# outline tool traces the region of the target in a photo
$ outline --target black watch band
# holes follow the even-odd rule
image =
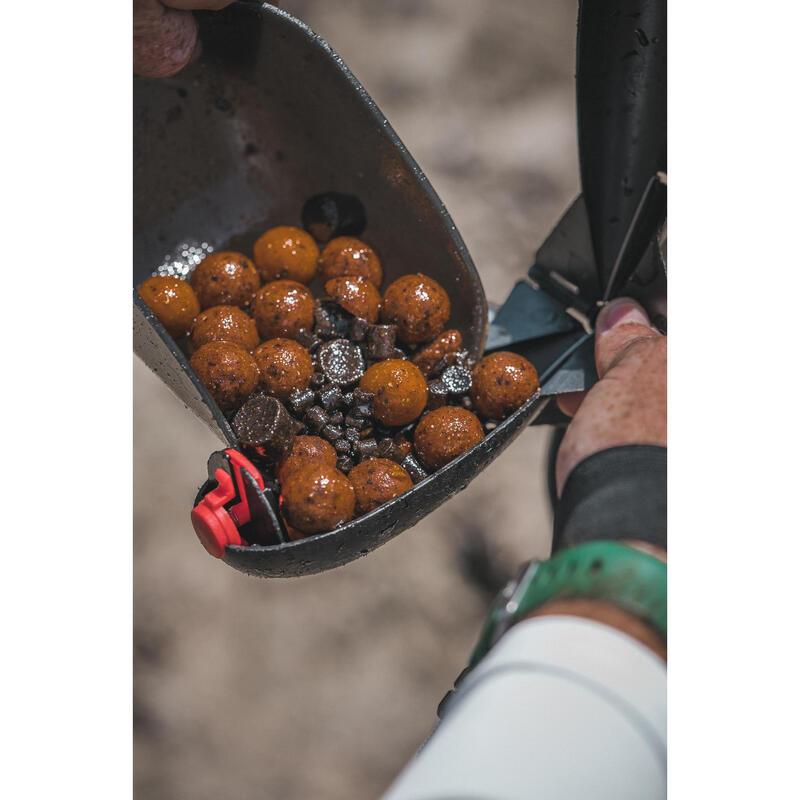
[[[667,447],[648,445],[629,445],[604,450],[581,461],[570,474],[555,512],[553,551],[590,541],[636,539],[667,550]]]

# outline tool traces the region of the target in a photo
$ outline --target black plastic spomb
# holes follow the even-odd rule
[[[358,196],[367,210],[368,226],[363,237],[379,247],[387,283],[413,270],[429,274],[443,285],[452,300],[450,326],[461,330],[464,346],[474,359],[482,356],[487,332],[487,306],[480,279],[459,234],[437,195],[370,97],[331,48],[305,25],[274,6],[239,2],[221,12],[200,16],[204,55],[197,64],[170,80],[136,80],[134,90],[134,287],[175,254],[201,243],[249,252],[256,237],[272,224],[297,224],[307,197],[331,190]],[[472,449],[391,502],[329,533],[275,546],[227,547],[225,561],[241,571],[269,577],[305,575],[326,570],[361,557],[411,526],[463,488],[529,424],[543,403],[535,396]],[[229,424],[189,366],[188,361],[134,292],[134,349],[227,446],[239,444]]]

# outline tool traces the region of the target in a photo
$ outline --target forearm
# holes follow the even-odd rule
[[[665,797],[666,733],[666,671],[664,662],[636,640],[603,623],[560,614],[529,619],[514,626],[464,680],[445,707],[439,728],[390,789],[384,800],[440,800],[458,797],[483,799],[590,797],[600,800]]]

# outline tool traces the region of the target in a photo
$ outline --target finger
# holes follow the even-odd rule
[[[573,417],[578,410],[586,395],[586,390],[579,392],[573,392],[562,394],[557,397],[557,403],[560,410],[569,417]]]
[[[137,75],[154,78],[169,77],[176,74],[190,62],[197,46],[197,22],[190,12],[165,8],[158,0],[135,0],[133,19],[133,49],[134,71]]]
[[[618,362],[629,348],[641,341],[662,336],[652,325],[646,312],[640,304],[629,298],[618,298],[607,304],[598,316],[595,328],[595,357],[598,375],[600,379]]]

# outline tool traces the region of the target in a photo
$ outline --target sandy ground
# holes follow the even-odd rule
[[[206,457],[219,443],[140,362],[134,361],[135,793],[140,800],[247,798],[357,800],[379,796],[434,725],[436,705],[464,665],[493,591],[524,559],[549,553],[551,523],[544,466],[549,429],[527,430],[492,467],[461,494],[397,539],[360,561],[325,574],[302,579],[265,581],[246,577],[207,556],[194,538],[187,512],[205,474]],[[286,0],[281,4],[327,38],[369,90],[427,174],[453,216],[477,264],[490,301],[500,302],[530,263],[532,254],[576,193],[578,187],[573,98],[575,3],[552,0]]]

